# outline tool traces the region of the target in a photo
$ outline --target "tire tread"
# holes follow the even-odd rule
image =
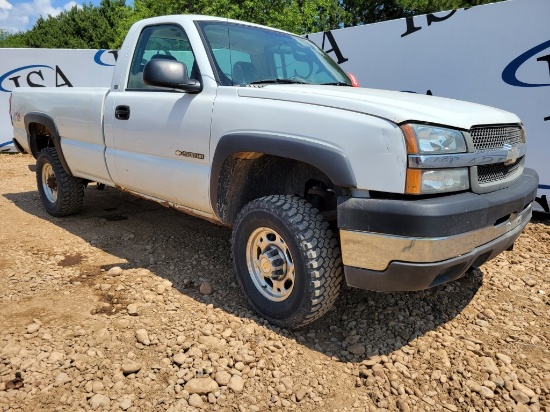
[[[257,199],[247,204],[239,213],[235,223],[236,228],[249,212],[260,209],[279,216],[282,220],[288,223],[291,231],[295,233],[304,258],[310,284],[307,302],[303,302],[299,310],[287,319],[282,320],[272,319],[261,313],[247,296],[248,300],[252,307],[271,323],[291,329],[296,329],[306,326],[324,315],[335,303],[340,293],[342,284],[342,268],[338,241],[319,211],[304,199],[296,196],[282,195],[272,195]],[[235,244],[235,232],[233,230],[232,243]]]
[[[82,209],[84,194],[84,186],[82,180],[69,175],[63,167],[56,151],[54,147],[49,147],[42,150],[39,155],[37,161],[37,181],[38,189],[43,204],[48,213],[56,217],[60,217],[72,215],[77,213]],[[53,204],[47,200],[42,188],[41,173],[42,163],[50,163],[54,172],[56,179],[58,191],[57,201]]]

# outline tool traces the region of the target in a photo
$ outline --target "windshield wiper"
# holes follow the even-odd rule
[[[351,85],[347,83],[343,82],[331,82],[327,83],[323,83],[320,85],[325,85],[342,86],[346,86],[351,87]]]
[[[255,81],[248,83],[249,85],[267,83],[282,84],[310,84],[305,82],[291,79],[274,78],[276,79],[267,79],[256,81]]]

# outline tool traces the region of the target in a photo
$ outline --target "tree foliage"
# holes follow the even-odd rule
[[[405,15],[404,13],[403,18],[406,14],[411,15],[434,13],[440,11],[455,10],[461,8],[466,8],[478,5],[497,2],[502,0],[435,0],[399,0],[399,2],[403,8]]]
[[[343,11],[337,0],[198,0],[194,1],[188,0],[134,0],[134,12],[120,25],[119,35],[118,39],[120,43],[131,24],[140,19],[154,16],[174,14],[196,14],[211,15],[247,21],[270,26],[296,33],[304,33],[327,30],[340,26]]]
[[[494,0],[135,0],[132,7],[126,5],[124,0],[102,0],[98,7],[88,4],[73,8],[58,15],[39,19],[30,31],[20,33],[10,34],[0,28],[0,47],[84,48],[116,48],[120,47],[127,31],[134,22],[149,17],[172,14],[199,14],[212,15],[248,21],[302,34],[377,22],[420,14],[473,6],[496,1]]]
[[[25,40],[25,34],[21,33],[11,34],[4,30],[0,28],[0,47],[21,48],[28,47]]]
[[[24,33],[18,33],[0,38],[0,47],[61,48],[108,48],[116,45],[118,25],[133,12],[132,8],[125,5],[125,0],[102,0],[99,6],[87,5],[77,6],[54,17],[50,16],[46,18],[40,17],[31,30]],[[12,44],[17,41],[16,47]]]

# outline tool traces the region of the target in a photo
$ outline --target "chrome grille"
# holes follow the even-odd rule
[[[520,168],[521,162],[523,158],[520,158],[514,163],[510,165],[506,165],[502,163],[493,164],[478,166],[478,182],[481,184],[489,183],[499,181],[507,178],[512,175]]]
[[[514,145],[522,144],[522,132],[520,126],[498,126],[496,127],[484,127],[474,128],[470,130],[471,137],[476,151],[482,151],[502,148],[505,144]]]

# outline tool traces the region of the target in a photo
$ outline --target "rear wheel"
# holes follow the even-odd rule
[[[37,159],[37,185],[41,200],[47,212],[52,215],[58,217],[66,216],[77,213],[81,210],[84,196],[84,185],[82,180],[71,176],[65,171],[54,148],[49,147],[42,150]]]
[[[250,202],[239,214],[233,229],[232,246],[234,262],[238,280],[247,298],[254,310],[273,324],[287,328],[294,329],[307,325],[323,315],[332,307],[340,292],[342,279],[341,259],[337,241],[328,224],[314,207],[305,200],[298,197],[277,195],[264,197]]]

